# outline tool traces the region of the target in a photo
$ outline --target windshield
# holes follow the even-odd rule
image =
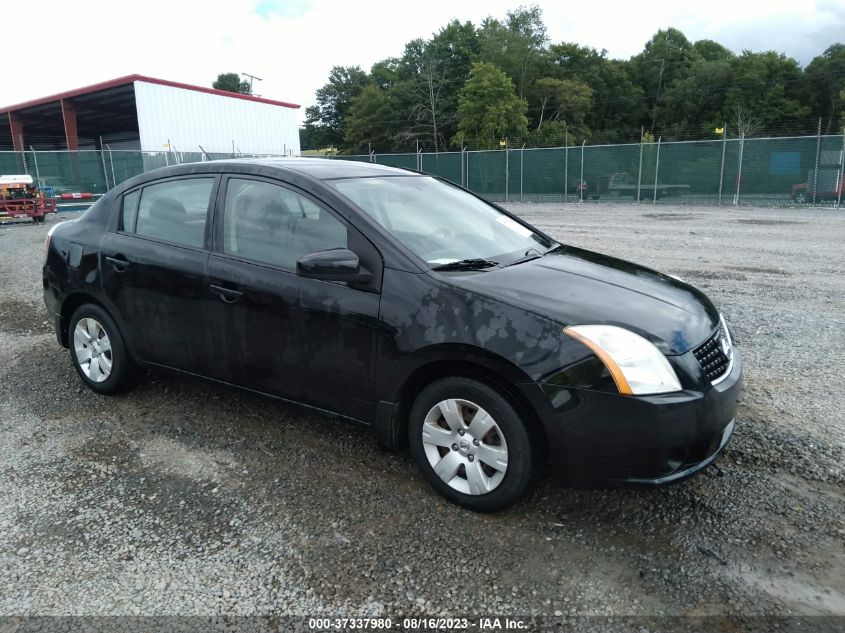
[[[330,185],[352,201],[417,255],[434,267],[464,260],[485,260],[505,264],[533,253],[540,254],[552,247],[554,243],[514,220],[478,198],[456,187],[430,177],[420,176],[395,176],[344,179],[329,181]]]

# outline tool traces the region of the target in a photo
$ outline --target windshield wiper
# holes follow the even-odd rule
[[[447,263],[433,267],[432,270],[439,271],[478,270],[498,266],[498,262],[484,259],[474,258],[470,258]]]
[[[507,267],[519,264],[536,259],[540,258],[546,253],[541,253],[535,249],[531,248],[524,253],[523,257],[522,257],[507,264],[505,267]]]

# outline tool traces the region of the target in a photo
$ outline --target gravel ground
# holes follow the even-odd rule
[[[0,615],[470,614],[569,615],[845,615],[845,515],[843,509],[845,262],[845,214],[829,210],[780,210],[591,205],[511,205],[514,210],[563,241],[627,258],[685,278],[708,292],[733,325],[744,355],[746,384],[733,441],[717,466],[678,486],[657,490],[570,491],[539,483],[526,501],[501,514],[475,515],[440,500],[405,456],[379,453],[367,430],[280,403],[178,376],[156,373],[129,395],[104,398],[84,389],[48,326],[40,292],[41,245],[49,224],[0,227]]]

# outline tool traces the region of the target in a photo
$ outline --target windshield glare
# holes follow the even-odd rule
[[[466,259],[486,259],[503,263],[523,257],[531,251],[543,252],[552,246],[552,242],[502,213],[492,206],[456,187],[430,177],[420,176],[395,176],[358,178],[329,181],[330,185],[352,201],[432,267]]]

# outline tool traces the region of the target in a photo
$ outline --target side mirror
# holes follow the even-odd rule
[[[336,248],[312,253],[301,257],[297,262],[297,274],[303,277],[331,281],[339,281],[351,283],[368,283],[373,275],[366,269],[361,267],[358,256],[352,251],[342,248]]]

